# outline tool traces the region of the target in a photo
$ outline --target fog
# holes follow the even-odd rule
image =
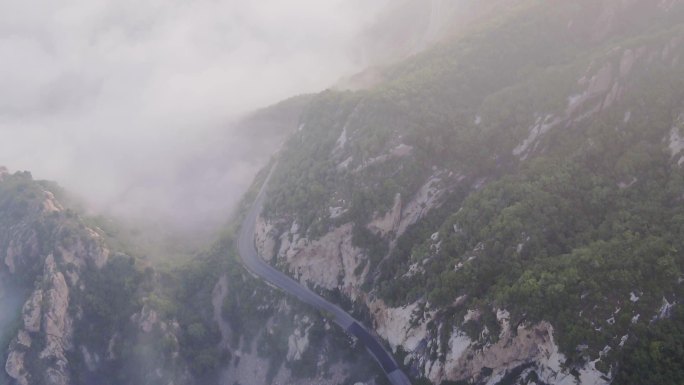
[[[165,1],[101,0],[75,0],[67,2],[0,0],[0,164],[13,171],[30,170],[35,178],[55,181],[82,198],[91,213],[184,230],[214,228],[225,220],[258,171],[297,124],[297,111],[303,106],[301,100],[281,106],[276,118],[258,110],[296,95],[318,92],[330,87],[362,87],[381,78],[374,70],[425,49],[479,12],[483,4],[495,3],[500,0],[230,0]]]
[[[98,209],[138,213],[140,206],[163,214],[176,209],[182,200],[202,199],[187,195],[187,189],[175,190],[180,167],[209,149],[214,138],[220,135],[229,153],[234,120],[245,113],[296,94],[319,91],[363,67],[368,61],[353,43],[373,21],[386,0],[266,0],[252,1],[222,0],[176,1],[80,0],[65,2],[33,1],[0,1],[0,164],[15,170],[30,170],[34,177],[55,180],[86,198]],[[216,185],[225,191],[225,200],[235,201],[253,175],[255,165],[238,162],[227,168]],[[225,189],[234,182],[236,189]]]

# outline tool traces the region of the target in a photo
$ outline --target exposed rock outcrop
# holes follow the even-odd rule
[[[286,358],[289,361],[296,361],[301,360],[304,353],[309,348],[309,332],[312,326],[309,321],[307,316],[301,318],[301,326],[295,329],[293,333],[288,338],[288,350]],[[295,317],[295,321],[299,321],[299,317]]]
[[[218,325],[222,339],[219,345],[220,347],[225,349],[229,348],[229,341],[232,334],[232,330],[229,324],[223,318],[223,304],[227,294],[228,294],[228,277],[225,275],[221,275],[212,292],[212,302],[214,322]]]
[[[684,164],[684,157],[682,157],[682,150],[684,150],[684,136],[682,133],[684,126],[684,113],[678,119],[674,127],[670,130],[670,134],[668,140],[668,147],[670,151],[672,159],[677,161],[678,165]]]
[[[4,266],[9,274],[16,276],[20,282],[36,282],[26,298],[21,311],[21,324],[10,346],[5,367],[7,374],[19,384],[32,384],[67,385],[72,383],[68,357],[75,349],[73,328],[75,317],[79,317],[79,305],[74,299],[73,292],[85,288],[80,278],[85,268],[100,268],[105,265],[109,257],[109,250],[105,247],[103,238],[95,231],[86,227],[72,214],[68,214],[52,193],[35,184],[27,173],[19,173],[3,179],[14,178],[13,183],[24,184],[23,191],[28,191],[24,208],[14,212],[14,221],[7,223],[0,231],[0,250],[4,251]]]
[[[680,49],[684,39],[680,36],[674,36],[662,46],[644,46],[633,48],[625,48],[617,47],[605,53],[605,62],[599,67],[592,62],[587,71],[577,82],[582,89],[579,93],[567,96],[568,101],[564,112],[537,117],[535,124],[530,127],[529,134],[513,151],[514,155],[526,160],[530,151],[536,150],[540,138],[552,129],[560,127],[568,127],[575,123],[586,119],[615,105],[622,100],[629,87],[630,75],[635,71],[652,65],[658,62],[663,65],[674,66],[681,58],[673,53]],[[614,11],[607,7],[607,12],[600,17],[611,19],[615,17]],[[625,120],[625,124],[629,121],[632,113],[628,111]],[[674,135],[671,140],[677,141]]]
[[[393,308],[386,306],[384,302],[380,300],[375,300],[370,305],[370,311],[374,319],[377,333],[385,338],[392,349],[396,351],[397,347],[402,347],[403,351],[412,352],[418,348],[419,344],[425,340],[427,336],[427,322],[414,322],[423,305],[425,304],[417,303],[404,307],[398,308]]]
[[[54,258],[51,254],[46,260],[44,277],[46,278],[43,302],[44,309],[41,334],[44,334],[45,347],[39,354],[40,359],[50,362],[46,371],[46,379],[48,384],[70,384],[70,377],[66,355],[67,351],[73,349],[72,323],[71,316],[67,311],[69,306],[69,291],[63,274],[56,267]]]
[[[409,226],[415,223],[431,210],[438,205],[440,199],[447,191],[442,184],[445,176],[443,172],[435,172],[421,187],[412,199],[406,204],[402,210],[400,223],[397,228],[397,237],[404,233]]]
[[[318,240],[310,242],[304,238],[300,238],[299,234],[287,232],[281,235],[281,245],[278,255],[280,260],[286,263],[293,275],[301,281],[310,283],[325,289],[332,289],[340,287],[351,294],[360,283],[364,273],[355,271],[364,260],[365,256],[361,250],[352,245],[352,224],[347,224],[335,229]],[[290,230],[298,230],[294,228]]]
[[[275,254],[276,240],[274,236],[274,231],[275,231],[273,223],[267,220],[262,217],[258,217],[255,238],[256,246],[259,253],[266,261],[271,261]]]
[[[26,353],[16,348],[16,343],[11,345],[7,361],[5,366],[5,370],[8,375],[12,378],[20,385],[29,385],[29,374],[25,367],[25,359]]]
[[[69,350],[73,349],[73,340],[72,319],[69,313],[69,288],[63,274],[58,268],[52,253],[45,260],[43,279],[39,286],[31,295],[25,304],[22,311],[23,327],[19,331],[10,349],[10,356],[6,365],[8,374],[20,383],[30,384],[42,377],[47,384],[70,384],[70,377],[66,355]],[[46,367],[44,373],[31,373],[19,369],[26,367],[27,349],[32,360],[39,359],[45,363]],[[40,352],[31,353],[31,342],[33,338],[41,340],[43,347]]]

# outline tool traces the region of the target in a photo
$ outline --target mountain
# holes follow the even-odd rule
[[[479,383],[675,383],[682,380],[681,364],[664,365],[660,354],[675,355],[671,363],[681,362],[681,314],[675,305],[682,296],[682,197],[681,140],[684,111],[682,88],[682,2],[608,1],[522,2],[432,49],[388,69],[381,84],[360,92],[326,92],[316,97],[302,117],[303,128],[291,138],[279,156],[257,239],[262,254],[300,281],[351,300],[367,312],[369,322],[405,362],[412,376],[437,384],[452,381]]]
[[[5,374],[0,377],[0,384],[183,384],[271,382],[275,379],[300,378],[315,375],[320,362],[335,371],[332,381],[339,382],[353,372],[365,379],[379,374],[375,365],[366,361],[361,347],[352,347],[342,330],[331,330],[323,315],[263,285],[244,270],[234,251],[233,227],[229,227],[217,243],[185,262],[154,265],[146,258],[121,252],[126,240],[117,238],[128,232],[100,226],[101,218],[93,218],[60,202],[72,202],[72,198],[54,183],[34,180],[29,172],[10,173],[2,167],[0,174],[0,249],[3,255],[0,270],[0,322]],[[288,369],[280,367],[287,359]]]
[[[179,325],[158,319],[150,309],[148,303],[155,294],[155,273],[136,259],[110,248],[102,231],[71,209],[63,207],[55,195],[62,193],[53,183],[34,181],[28,172],[9,173],[4,169],[0,176],[0,209],[2,221],[0,236],[2,291],[0,306],[8,322],[3,324],[3,354],[7,378],[0,378],[0,383],[24,384],[129,383],[156,383],[147,379],[152,364],[164,368],[166,377],[179,381],[188,376],[187,369],[177,357]],[[167,355],[160,354],[161,344],[165,344]]]
[[[70,204],[65,193],[53,183],[34,181],[27,172],[0,172],[0,321],[8,377],[0,382],[12,384],[387,384],[386,378],[359,341],[348,336],[323,314],[264,283],[243,269],[235,243],[236,232],[271,169],[264,209],[257,221],[255,245],[266,261],[354,315],[383,340],[415,384],[680,384],[684,375],[684,174],[684,1],[682,0],[484,1],[470,12],[439,14],[438,30],[451,30],[438,42],[414,51],[400,47],[402,61],[374,70],[373,81],[346,91],[337,88],[295,99],[256,115],[248,125],[251,144],[260,141],[255,132],[276,132],[278,137],[249,163],[266,163],[265,152],[274,151],[272,162],[259,173],[218,240],[194,256],[159,265],[126,248],[130,231],[115,231]],[[396,6],[400,15],[416,5],[407,0]],[[249,158],[249,148],[237,152]]]

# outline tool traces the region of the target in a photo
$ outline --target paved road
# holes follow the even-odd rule
[[[238,238],[238,252],[246,268],[259,277],[304,302],[315,307],[326,314],[349,334],[354,336],[360,340],[382,368],[393,385],[411,385],[409,379],[399,368],[393,357],[371,333],[359,322],[350,315],[337,306],[329,302],[268,264],[259,256],[255,246],[255,231],[257,215],[261,212],[265,197],[265,190],[275,167],[274,165],[242,225]]]

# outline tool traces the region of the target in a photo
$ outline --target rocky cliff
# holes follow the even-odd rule
[[[448,380],[487,383],[607,384],[620,377],[623,348],[643,333],[639,320],[656,320],[664,303],[681,302],[681,253],[650,251],[652,258],[617,245],[637,243],[648,249],[649,239],[678,250],[677,237],[666,229],[631,224],[629,202],[651,196],[663,223],[675,223],[682,192],[676,189],[656,201],[649,188],[679,185],[682,95],[671,82],[682,77],[684,46],[681,1],[573,1],[563,5],[529,2],[496,20],[390,70],[386,81],[367,92],[321,94],[302,117],[302,128],[283,149],[264,214],[258,221],[257,244],[261,254],[300,281],[325,293],[335,292],[365,308],[368,321],[402,359],[413,376],[438,384]],[[611,285],[602,286],[600,277],[588,278],[599,270],[609,274]],[[639,274],[634,267],[660,263],[662,268]],[[636,231],[635,238],[625,237],[616,223]],[[571,279],[588,264],[595,266],[594,272]],[[567,301],[567,311],[555,310],[554,301]],[[609,254],[602,266],[593,253]],[[650,167],[657,167],[664,173],[655,179]],[[633,267],[613,265],[621,259]]]
[[[100,317],[110,311],[128,310],[134,312],[134,308],[117,306],[119,301],[126,303],[136,301],[130,295],[137,293],[118,286],[116,280],[105,281],[107,293],[118,293],[103,298],[100,286],[104,283],[97,278],[108,279],[107,272],[123,261],[127,268],[119,271],[122,280],[129,280],[135,277],[132,258],[111,252],[99,228],[87,226],[76,212],[63,207],[52,192],[54,185],[35,181],[25,172],[10,174],[5,170],[0,181],[0,209],[2,213],[2,224],[0,228],[1,272],[6,279],[5,286],[13,286],[14,299],[23,302],[15,329],[3,331],[14,335],[6,355],[5,371],[14,383],[23,385],[38,384],[68,385],[92,381],[102,374],[106,366],[121,363],[120,349],[117,345],[117,338],[123,338],[116,330],[125,330],[125,324],[109,329],[102,324],[111,320]],[[170,327],[146,308],[141,308],[139,315],[130,316],[130,326],[139,325],[141,334],[150,333],[157,323],[164,331]],[[90,331],[99,334],[96,338],[89,338]],[[126,313],[115,316],[125,319]]]
[[[71,380],[66,355],[74,349],[72,314],[68,311],[73,300],[72,291],[79,290],[81,269],[88,265],[102,267],[107,261],[110,251],[101,243],[101,238],[94,230],[87,228],[77,228],[71,221],[63,220],[68,214],[50,192],[33,183],[28,174],[5,175],[3,179],[3,209],[6,214],[2,231],[3,268],[12,275],[22,276],[25,281],[31,282],[35,280],[35,284],[21,311],[21,325],[10,347],[5,368],[8,374],[20,384],[42,383],[55,384],[70,384]],[[35,365],[43,365],[42,370],[37,370]]]

